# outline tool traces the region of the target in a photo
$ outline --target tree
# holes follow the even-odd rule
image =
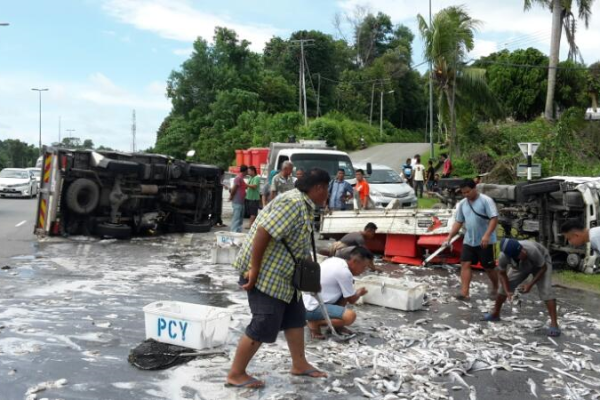
[[[505,50],[491,54],[476,61],[473,66],[479,68],[484,68],[486,72],[486,80],[491,90],[496,96],[506,115],[520,121],[527,121],[538,117],[544,110],[544,105],[547,75],[545,69],[548,64],[548,57],[538,50],[533,48],[516,50],[512,52]],[[531,65],[531,68],[514,67],[510,65]]]
[[[26,168],[35,166],[39,153],[39,149],[17,139],[7,139],[3,141],[0,139],[0,169],[5,168]]]
[[[592,106],[594,112],[596,112],[598,107],[598,96],[600,92],[600,60],[589,66],[587,81],[587,92],[590,97],[591,102]]]
[[[577,27],[577,20],[574,16],[573,7],[574,0],[524,0],[524,6],[525,10],[529,10],[536,3],[549,8],[552,12],[552,23],[549,65],[546,101],[544,115],[547,120],[552,120],[554,117],[554,101],[557,78],[557,68],[559,63],[560,43],[563,26],[564,26],[568,42],[570,46],[569,56],[573,59],[578,50],[575,41],[575,34]],[[576,0],[578,11],[578,18],[584,21],[585,27],[588,28],[592,12],[591,10],[594,0]]]
[[[488,105],[490,109],[496,108],[495,101],[485,81],[485,70],[479,68],[465,67],[465,57],[474,47],[474,30],[479,26],[480,22],[471,18],[462,6],[454,6],[443,9],[435,15],[430,26],[421,15],[417,16],[420,32],[425,41],[425,58],[433,64],[433,73],[431,77],[438,93],[438,104],[442,120],[449,126],[451,152],[460,155],[460,148],[457,135],[456,111],[458,102],[471,102],[471,104]]]

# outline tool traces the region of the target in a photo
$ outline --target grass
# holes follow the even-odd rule
[[[574,288],[579,289],[592,291],[600,294],[600,274],[591,275],[573,271],[561,271],[554,274],[555,283],[565,286]]]
[[[428,198],[422,197],[424,198],[418,198],[418,203],[417,208],[422,209],[427,209],[432,208],[433,205],[439,203],[439,199],[434,197],[432,198]]]

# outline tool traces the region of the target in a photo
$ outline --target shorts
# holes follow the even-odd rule
[[[488,269],[495,268],[495,256],[494,251],[495,247],[494,244],[489,244],[485,249],[480,246],[475,246],[475,247],[463,244],[460,261],[463,262],[470,262],[474,265],[480,263],[483,268]]]
[[[536,284],[538,291],[539,298],[543,301],[555,300],[555,297],[552,286],[552,268],[548,266],[543,276]],[[515,268],[510,268],[508,272],[509,289],[513,293],[519,285],[526,281],[529,276],[535,276],[539,271],[539,269],[520,270]],[[500,285],[498,292],[500,294],[506,296],[503,285]]]
[[[333,304],[326,304],[325,306],[329,315],[330,319],[341,319],[345,311],[345,307]],[[320,306],[318,306],[315,310],[311,311],[306,311],[306,320],[311,321],[320,321],[325,319]]]
[[[306,312],[302,298],[295,294],[290,304],[263,293],[254,288],[248,292],[248,298],[249,304],[252,314],[252,320],[245,330],[245,334],[253,340],[263,343],[274,343],[280,330],[284,330],[298,328],[303,328],[306,324]]]
[[[260,202],[259,200],[247,200],[246,203],[247,210],[247,214],[250,216],[257,216],[259,208]]]

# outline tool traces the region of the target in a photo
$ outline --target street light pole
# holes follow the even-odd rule
[[[69,138],[72,138],[72,132],[75,132],[75,129],[66,129],[66,130],[69,134]]]
[[[384,92],[385,91],[381,90],[380,95],[380,140],[382,139],[383,129],[383,100]],[[390,94],[394,93],[394,90],[391,90],[386,93]]]
[[[430,153],[430,157],[432,160],[435,156],[434,152],[433,135],[433,71],[432,60],[429,63],[429,119]],[[431,0],[429,0],[429,29],[432,29],[432,21],[431,4]]]
[[[48,88],[41,88],[43,89],[37,88],[33,88],[30,90],[35,91],[37,91],[39,95],[39,151],[41,155],[42,153],[42,115],[41,111],[42,107],[42,92],[46,91],[50,91],[49,90]]]
[[[0,26],[8,26],[11,24],[7,23],[0,23]]]

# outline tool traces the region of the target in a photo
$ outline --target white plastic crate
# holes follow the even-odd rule
[[[174,301],[158,301],[147,305],[143,309],[145,316],[145,323],[146,337],[162,342],[200,350],[214,347],[224,344],[227,338],[231,314],[228,309]]]
[[[379,276],[367,276],[359,280],[355,281],[355,288],[365,287],[368,292],[362,299],[364,303],[382,306],[407,311],[413,311],[421,309],[423,305],[423,298],[427,288],[426,284],[407,281],[405,280]]]
[[[223,231],[215,232],[218,247],[228,247],[232,246],[241,247],[246,239],[246,234],[242,233]]]
[[[212,249],[212,254],[211,260],[213,264],[233,264],[236,258],[240,248],[235,246],[228,247],[216,247]]]

